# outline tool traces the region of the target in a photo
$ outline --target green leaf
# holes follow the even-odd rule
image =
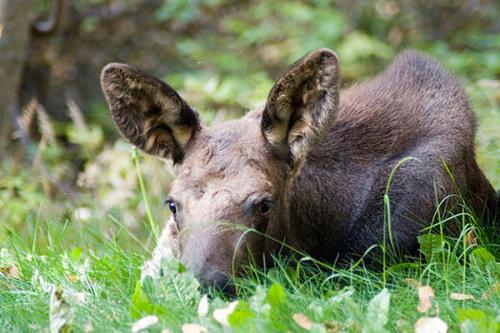
[[[289,304],[287,301],[286,293],[284,287],[278,283],[274,283],[269,289],[266,296],[265,301],[270,308],[268,314],[269,312],[269,318],[268,316],[270,326],[266,329],[270,331],[276,331],[283,332],[291,330],[290,321],[284,319],[284,315],[289,313]]]
[[[266,301],[268,303],[273,307],[278,306],[286,302],[286,294],[284,289],[282,285],[278,283],[274,283],[269,289],[267,294]]]
[[[186,306],[195,307],[201,296],[199,289],[200,285],[198,281],[190,271],[187,271],[185,267],[176,260],[168,259],[163,259],[160,265],[160,276],[153,278],[148,277],[143,281],[142,290],[153,304],[161,304],[171,312]]]
[[[488,269],[488,267],[492,267],[496,265],[496,260],[494,256],[486,249],[482,247],[478,247],[473,250],[471,254],[471,260],[476,266],[479,270],[484,271]]]
[[[83,250],[79,247],[74,247],[69,254],[69,258],[74,262],[78,262],[79,258],[80,259],[83,252]]]
[[[134,293],[132,296],[131,300],[130,315],[135,319],[140,319],[143,315],[148,314],[166,314],[166,309],[162,305],[158,304],[152,304],[146,293],[143,290],[141,281],[137,281]]]
[[[460,322],[460,324],[463,333],[480,333],[497,332],[500,328],[500,323],[494,315],[490,315],[480,310],[476,309],[457,309],[457,316]]]
[[[435,255],[446,252],[446,243],[443,237],[439,235],[435,234],[423,234],[418,237],[418,241],[420,245],[420,252],[424,254],[427,262],[431,262],[433,259],[439,261],[440,258]]]
[[[248,303],[243,301],[240,301],[237,306],[235,310],[230,315],[228,319],[231,327],[237,330],[245,331],[249,331],[252,326],[253,322],[256,317],[256,313],[252,311]]]
[[[385,288],[371,300],[368,305],[366,316],[366,320],[364,325],[362,329],[362,333],[381,333],[390,332],[384,327],[388,321],[388,316],[390,301],[390,292]]]

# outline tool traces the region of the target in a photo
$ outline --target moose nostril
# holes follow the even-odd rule
[[[209,288],[214,288],[219,291],[229,296],[236,296],[236,290],[231,277],[225,274],[218,271],[212,270],[214,269],[209,269],[204,275],[203,283],[204,287]]]

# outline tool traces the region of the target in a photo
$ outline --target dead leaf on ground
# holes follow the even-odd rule
[[[412,324],[406,320],[402,319],[398,319],[395,323],[397,328],[399,332],[411,332],[412,330]]]
[[[304,329],[309,330],[312,328],[313,323],[305,314],[299,313],[295,313],[294,315],[293,313],[293,318],[297,325]]]
[[[86,322],[83,327],[83,332],[87,333],[94,332],[95,330],[93,325],[91,321],[90,320]]]
[[[15,266],[10,266],[8,267],[1,267],[0,269],[0,273],[9,278],[15,279],[19,279],[20,277],[20,273],[19,269]]]
[[[451,293],[450,295],[450,299],[455,300],[463,301],[464,300],[473,300],[474,298],[474,296],[469,294],[459,293]]]
[[[229,326],[229,322],[228,319],[231,314],[235,309],[238,303],[238,301],[233,301],[235,302],[230,303],[227,308],[217,309],[214,311],[213,316],[217,321],[223,325],[228,326]]]
[[[209,308],[208,295],[206,294],[204,295],[203,295],[199,302],[197,312],[199,317],[206,317],[208,313]]]
[[[343,324],[337,321],[328,321],[324,323],[325,328],[327,332],[328,333],[336,333],[343,332]]]
[[[418,288],[422,286],[422,282],[418,280],[411,278],[407,278],[404,280],[406,283],[406,284],[412,287]]]
[[[83,292],[74,292],[69,295],[75,303],[79,304],[81,305],[86,303],[87,301],[87,297],[85,293]]]
[[[183,325],[182,326],[182,332],[185,333],[208,333],[208,329],[205,327],[201,325],[197,324],[185,324]]]
[[[495,282],[491,287],[482,294],[482,299],[487,300],[492,296],[500,293],[500,282]]]
[[[79,277],[77,275],[73,274],[68,274],[67,277],[69,281],[74,283],[78,281],[79,281]]]
[[[419,304],[417,308],[419,312],[423,313],[429,310],[432,306],[432,299],[436,297],[433,290],[430,286],[426,285],[418,288],[418,294]]]
[[[446,333],[448,328],[447,324],[443,320],[438,317],[423,317],[419,319],[418,319],[416,323],[415,324],[415,333]]]
[[[51,333],[56,333],[71,332],[73,329],[74,310],[66,301],[61,287],[58,286],[53,288],[50,299],[49,308],[49,325]]]
[[[155,325],[159,322],[159,318],[157,316],[153,315],[149,315],[142,318],[133,324],[132,329],[131,328],[132,333],[136,333],[144,330],[154,325]]]
[[[474,247],[472,246],[477,246],[478,244],[477,236],[474,230],[469,230],[471,231],[467,232],[465,239],[465,246],[470,247],[468,246]]]

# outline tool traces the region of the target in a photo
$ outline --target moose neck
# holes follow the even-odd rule
[[[287,195],[288,199],[287,213],[289,217],[288,230],[292,233],[289,238],[303,251],[316,257],[331,260],[330,255],[326,258],[327,253],[341,253],[343,242],[350,230],[349,223],[350,207],[348,203],[351,195],[350,191],[342,181],[338,169],[322,167],[312,159],[308,159],[298,174],[293,180]]]

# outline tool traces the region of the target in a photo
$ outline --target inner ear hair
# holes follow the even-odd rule
[[[176,163],[182,160],[185,147],[200,126],[198,114],[190,108],[186,102],[169,86],[162,81],[150,75],[125,64],[111,63],[103,69],[101,77],[101,84],[107,100],[113,118],[121,134],[131,143],[148,153],[171,159]]]
[[[326,49],[319,49],[309,54],[292,65],[288,70],[276,83],[271,90],[263,112],[261,126],[267,141],[277,150],[287,150],[288,158],[291,164],[298,162],[304,158],[308,151],[332,126],[338,102],[339,67],[337,57],[333,51]]]

